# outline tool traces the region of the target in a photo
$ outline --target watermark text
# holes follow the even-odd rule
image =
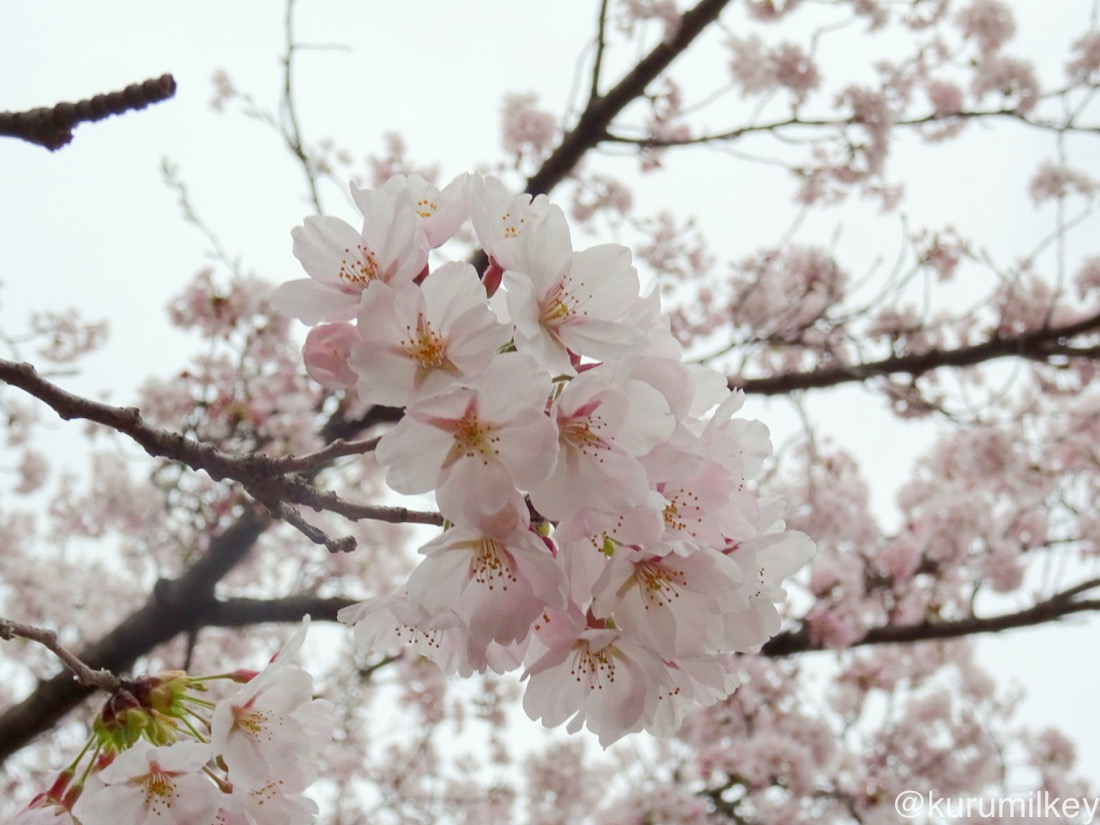
[[[929,823],[972,817],[986,817],[999,819],[1013,817],[1036,819],[1046,818],[1085,825],[1093,825],[1100,809],[1100,798],[1060,797],[1045,791],[1036,791],[1025,795],[1006,797],[947,797],[931,792],[904,790],[895,798],[895,809],[902,818]]]

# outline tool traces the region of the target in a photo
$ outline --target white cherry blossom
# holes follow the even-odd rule
[[[382,191],[396,198],[403,191],[411,195],[418,224],[424,233],[431,248],[439,247],[454,235],[459,226],[469,218],[466,191],[469,174],[459,175],[442,190],[430,183],[422,176],[414,173],[409,175],[394,175],[382,185]],[[351,190],[353,199],[366,216],[373,207],[371,191],[363,189],[352,183]]]
[[[413,494],[435,490],[441,512],[454,522],[469,525],[508,508],[516,512],[525,509],[519,491],[541,481],[552,470],[557,457],[557,434],[554,422],[543,413],[550,387],[550,377],[528,356],[512,353],[494,358],[478,387],[451,390],[410,407],[401,422],[383,437],[376,450],[377,459],[387,468],[387,482],[398,492]]]
[[[409,282],[420,275],[427,263],[428,243],[418,220],[410,192],[361,191],[357,200],[364,215],[362,231],[358,231],[339,218],[328,216],[312,216],[292,231],[294,253],[310,277],[284,283],[271,295],[275,306],[287,314],[311,325],[324,321],[345,321],[354,317],[361,293],[372,282],[394,283]]]
[[[267,782],[298,771],[332,736],[332,706],[327,700],[313,698],[313,677],[293,662],[304,638],[307,620],[265,668],[234,694],[216,704],[211,721],[211,743],[228,767],[231,782],[250,788],[263,787]]]
[[[532,221],[530,226],[514,240],[500,244],[510,250],[503,278],[509,316],[516,329],[515,341],[518,351],[531,353],[545,366],[558,374],[573,374],[575,370],[569,353],[605,360],[641,352],[647,344],[646,334],[623,318],[639,297],[639,283],[628,248],[617,244],[602,244],[574,254],[564,213],[557,207],[551,207],[547,214]]]
[[[358,375],[358,395],[366,402],[403,406],[461,383],[475,381],[486,370],[496,351],[511,339],[511,329],[497,321],[486,302],[484,292],[472,265],[451,262],[436,269],[419,286],[409,283],[392,286],[381,283],[372,284],[364,291],[358,313],[359,339],[353,344],[348,365]]]
[[[83,825],[212,825],[223,794],[201,770],[213,756],[209,746],[193,741],[181,741],[167,746],[155,746],[145,740],[138,740],[134,745],[118,754],[112,763],[91,777],[73,808],[73,816]]]

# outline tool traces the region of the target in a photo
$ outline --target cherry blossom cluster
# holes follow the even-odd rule
[[[526,712],[547,725],[588,726],[605,746],[631,731],[673,734],[689,709],[714,703],[734,690],[733,656],[759,647],[780,629],[781,581],[799,569],[814,552],[806,535],[785,529],[780,501],[759,499],[747,486],[772,450],[765,425],[735,417],[743,401],[717,372],[685,365],[655,293],[643,298],[629,249],[613,243],[575,251],[564,213],[543,196],[514,195],[495,177],[462,176],[441,190],[414,175],[394,177],[375,191],[351,187],[364,221],[360,230],[335,217],[311,217],[293,232],[295,254],[310,277],[283,284],[274,295],[276,306],[313,327],[302,350],[307,372],[326,387],[355,392],[363,402],[405,408],[401,421],[381,438],[375,452],[391,489],[404,494],[434,493],[446,529],[420,549],[423,559],[401,590],[342,610],[361,651],[388,651],[405,644],[455,674],[524,668]],[[452,237],[470,220],[488,263],[481,273],[465,262],[429,263],[429,254]]]
[[[326,700],[313,698],[313,677],[295,662],[308,628],[308,617],[262,671],[241,670],[217,676],[195,677],[179,670],[125,682],[111,696],[95,720],[93,737],[74,763],[60,774],[53,785],[17,814],[11,825],[152,825],[305,825],[316,820],[317,805],[302,793],[317,779],[318,754],[333,736],[332,707]],[[210,682],[221,679],[241,684],[236,692],[216,703],[205,697]]]

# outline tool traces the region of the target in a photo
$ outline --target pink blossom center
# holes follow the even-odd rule
[[[271,722],[274,715],[265,710],[252,707],[251,702],[244,706],[233,706],[234,727],[242,732],[251,739],[255,741],[261,738],[271,738]]]
[[[423,373],[435,369],[442,369],[453,368],[446,356],[446,341],[433,329],[421,313],[418,317],[415,331],[410,325],[405,328],[406,336],[399,344],[410,359],[416,363]]]
[[[601,450],[606,450],[611,447],[598,433],[605,425],[601,416],[593,414],[599,405],[590,403],[575,411],[573,415],[566,419],[559,421],[559,426],[562,437],[568,444],[579,450],[585,455],[594,456]]]
[[[158,816],[170,809],[177,794],[175,784],[172,780],[173,774],[163,771],[157,762],[153,762],[150,767],[150,772],[141,779],[144,789],[144,805]]]
[[[479,420],[476,410],[468,410],[463,417],[453,422],[451,426],[454,443],[443,467],[448,467],[460,458],[473,458],[479,454],[483,457],[483,463],[488,463],[488,458],[496,455],[500,452],[495,446],[501,439],[494,434],[496,428]]]
[[[663,512],[664,522],[670,531],[687,531],[692,537],[696,537],[696,531],[688,530],[688,521],[697,521],[700,510],[698,503],[699,499],[697,495],[682,491],[671,496]]]
[[[471,565],[471,575],[476,582],[486,585],[489,590],[494,590],[498,583],[502,590],[507,590],[509,584],[517,581],[510,555],[500,542],[488,537],[484,537],[476,543],[476,553]]]
[[[645,610],[649,610],[651,606],[664,607],[670,604],[675,599],[679,597],[679,590],[686,585],[686,579],[683,573],[666,567],[658,563],[647,562],[639,565],[635,568],[634,579],[640,588]]]
[[[416,206],[416,213],[422,218],[426,219],[433,216],[438,209],[438,204],[426,198],[418,199]]]
[[[609,686],[615,682],[615,662],[610,652],[610,645],[594,652],[586,642],[582,642],[578,647],[570,672],[578,683],[585,683],[588,689],[603,690],[605,680]]]
[[[338,273],[339,279],[350,287],[361,289],[371,281],[377,279],[381,276],[381,266],[376,254],[364,244],[358,244],[354,252],[345,247]]]

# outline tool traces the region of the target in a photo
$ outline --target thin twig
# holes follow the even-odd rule
[[[297,529],[314,543],[325,546],[332,553],[352,552],[356,549],[357,543],[353,536],[348,536],[338,539],[334,539],[320,529],[306,521],[297,511],[283,502],[276,500],[260,500],[273,516],[286,522]]]
[[[274,464],[278,467],[280,472],[302,472],[314,470],[340,457],[363,454],[374,451],[380,439],[379,437],[354,441],[347,441],[343,439],[338,439],[319,451],[301,456],[292,456],[284,458],[274,459]]]
[[[284,116],[279,128],[288,147],[301,163],[305,174],[311,202],[317,214],[323,214],[323,212],[312,163],[304,148],[292,88],[293,62],[296,46],[294,42],[293,23],[294,0],[287,0],[284,25],[287,49],[283,62],[284,66],[283,91],[281,103],[281,111]]]
[[[119,679],[107,670],[94,670],[59,642],[55,631],[26,625],[4,618],[0,618],[0,638],[10,640],[15,636],[39,643],[55,654],[68,669],[72,671],[79,683],[91,688],[98,688],[112,693],[118,689],[121,683]]]
[[[600,79],[604,55],[606,48],[606,28],[609,0],[602,0],[599,12],[596,45],[588,105],[591,106],[593,102],[599,99]]]

